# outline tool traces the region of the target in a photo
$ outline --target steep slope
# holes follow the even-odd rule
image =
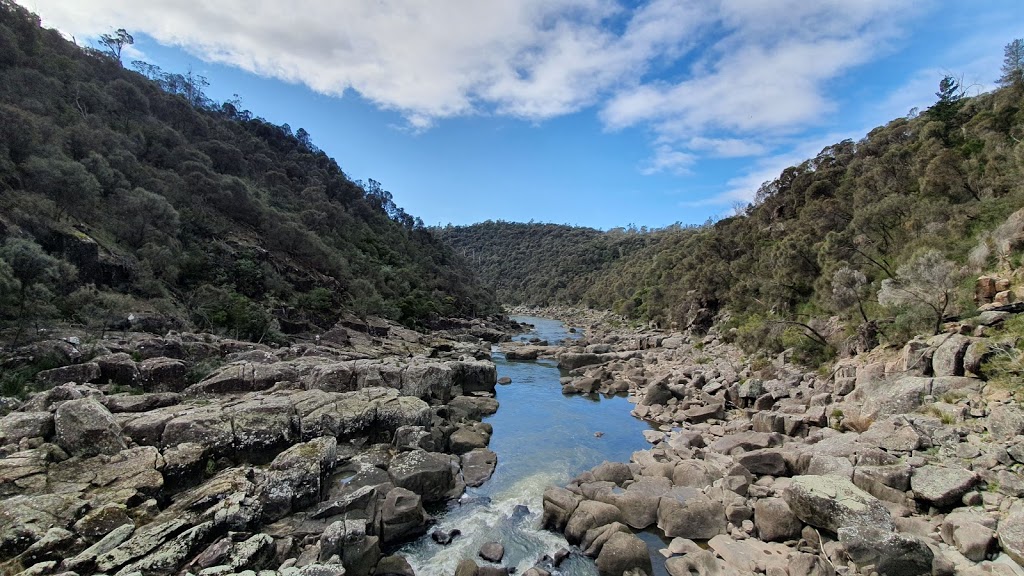
[[[413,325],[441,316],[484,314],[497,310],[493,297],[481,287],[464,261],[400,208],[378,182],[354,183],[333,160],[314,146],[306,130],[273,125],[240,108],[238,101],[217,104],[204,97],[205,78],[164,72],[143,62],[135,65],[143,74],[125,70],[115,56],[66,42],[57,31],[40,28],[38,18],[8,0],[0,2],[0,246],[0,317],[11,332],[23,332],[27,325],[61,319],[102,327],[131,313],[170,327],[187,323],[257,340],[279,329],[289,332],[311,331],[332,324],[342,309],[389,317]]]
[[[498,294],[504,301],[540,304],[577,303],[612,309],[635,318],[685,326],[727,308],[741,337],[748,334],[753,347],[777,348],[785,330],[836,346],[842,338],[866,324],[894,342],[936,324],[932,301],[882,297],[882,307],[878,295],[887,280],[892,288],[910,280],[923,261],[963,265],[977,241],[1024,204],[1024,86],[1014,81],[991,93],[969,98],[947,77],[935,105],[923,113],[895,120],[875,129],[859,142],[845,141],[827,147],[814,158],[785,170],[774,180],[763,185],[744,214],[697,228],[661,230],[632,236],[627,250],[595,263],[577,257],[581,253],[601,254],[621,241],[613,234],[555,233],[550,225],[497,225],[490,223],[444,233],[460,250],[486,263],[516,263],[500,269]],[[971,293],[961,269],[950,264],[946,279],[957,289],[938,291],[938,318],[969,305]],[[1019,263],[1020,252],[999,255],[994,248],[971,260],[973,272]],[[817,327],[831,316],[846,320],[849,333],[832,326],[836,339]],[[548,290],[516,290],[535,281],[538,270],[547,275]],[[543,245],[542,251],[525,251],[526,246]]]

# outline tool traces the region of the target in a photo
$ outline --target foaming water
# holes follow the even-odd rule
[[[497,350],[492,356],[500,377],[509,376],[513,384],[498,387],[497,395],[500,405],[498,412],[485,420],[494,427],[489,448],[498,455],[497,467],[491,479],[480,488],[470,488],[458,504],[440,516],[434,529],[449,531],[457,528],[462,534],[447,546],[441,546],[426,536],[404,547],[400,553],[406,556],[418,576],[450,576],[461,559],[470,558],[483,563],[476,555],[481,545],[490,541],[500,541],[505,547],[504,566],[513,567],[520,573],[536,564],[539,558],[568,545],[562,535],[540,530],[543,491],[551,485],[563,485],[576,475],[604,461],[628,461],[633,452],[648,447],[641,433],[650,426],[630,415],[631,406],[624,397],[596,398],[562,395],[557,365],[554,361],[510,362]],[[534,324],[535,329],[520,340],[535,336],[556,345],[562,339],[580,336],[568,333],[560,322],[534,317],[515,317],[520,321]],[[598,574],[592,562],[573,554],[557,571],[567,576]]]

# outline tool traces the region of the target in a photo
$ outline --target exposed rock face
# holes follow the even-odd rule
[[[834,533],[843,527],[864,526],[892,531],[895,527],[891,515],[879,500],[857,487],[851,481],[833,477],[811,476],[798,476],[793,478],[781,497],[796,516],[802,521],[815,527],[822,528]]]
[[[388,472],[395,484],[400,487],[405,488],[421,496],[425,503],[441,502],[458,496],[465,489],[465,485],[459,476],[459,460],[456,456],[420,450],[416,450],[399,455],[388,468]]]
[[[961,468],[949,468],[934,466],[924,466],[914,470],[911,480],[911,488],[917,498],[939,507],[947,507],[959,502],[964,494],[975,485],[978,479],[977,475]]]
[[[229,574],[261,571],[292,576],[412,573],[402,558],[381,559],[381,550],[425,533],[429,521],[423,503],[440,504],[463,493],[467,481],[479,486],[492,474],[498,456],[486,448],[491,428],[478,420],[498,409],[493,394],[497,371],[486,359],[489,345],[439,340],[436,352],[425,348],[423,336],[398,327],[383,336],[403,339],[383,346],[401,350],[401,356],[379,356],[305,344],[279,349],[204,335],[172,334],[161,338],[123,336],[93,363],[75,364],[41,375],[36,384],[55,383],[0,419],[0,573],[133,574]],[[227,362],[197,384],[186,388],[186,380],[196,361]],[[130,393],[107,394],[107,383],[133,387]],[[410,348],[437,356],[409,358]]]
[[[111,413],[93,397],[67,401],[60,405],[54,415],[55,440],[69,454],[79,456],[90,456],[100,454],[112,455],[127,447],[121,428]]]
[[[610,536],[608,540],[602,547],[596,561],[599,572],[605,576],[615,576],[638,570],[648,575],[652,572],[651,563],[646,544],[636,536],[630,533],[616,532]]]

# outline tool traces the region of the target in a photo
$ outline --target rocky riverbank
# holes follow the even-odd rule
[[[982,360],[1005,346],[992,332],[1009,315],[987,312],[938,336],[912,341],[900,350],[882,349],[837,363],[833,371],[808,373],[781,360],[757,367],[713,330],[704,337],[657,331],[629,332],[596,324],[588,326],[585,339],[552,354],[573,375],[563,380],[563,393],[629,393],[636,416],[662,425],[646,434],[652,448],[635,453],[629,463],[605,463],[580,475],[565,487],[550,487],[544,494],[544,522],[596,560],[602,575],[651,570],[648,550],[634,532],[657,528],[669,539],[666,567],[672,576],[763,573],[778,576],[849,574],[1024,574],[1024,477],[1024,413],[1007,389],[985,381]]]
[[[122,333],[83,345],[82,336],[64,335],[17,350],[3,362],[6,371],[43,360],[57,367],[37,373],[34,384],[46,390],[19,402],[5,397],[0,427],[0,570],[4,574],[221,575],[240,573],[301,576],[411,574],[407,561],[386,553],[429,529],[430,510],[458,498],[468,485],[479,485],[492,474],[498,457],[487,448],[491,431],[480,419],[497,410],[495,366],[489,361],[490,342],[502,339],[507,325],[453,322],[443,330],[426,336],[385,322],[343,322],[313,342],[281,348],[199,334]]]

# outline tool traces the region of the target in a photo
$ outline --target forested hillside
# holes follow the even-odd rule
[[[204,77],[171,73],[139,61],[131,72],[121,61],[121,48],[132,39],[124,32],[105,38],[107,51],[81,47],[40,26],[38,18],[8,0],[0,0],[0,318],[9,338],[54,321],[67,321],[101,329],[133,317],[168,327],[189,325],[252,339],[265,339],[277,332],[313,331],[331,325],[343,310],[384,316],[412,325],[440,316],[481,314],[497,311],[494,300],[455,253],[392,201],[391,195],[373,180],[366,184],[351,181],[335,161],[316,148],[306,130],[271,124],[241,108],[239,101],[215,103],[204,96]]]
[[[1015,243],[1023,230],[1017,220],[1003,223],[1024,204],[1024,88],[1017,40],[1009,46],[999,90],[969,98],[954,77],[942,79],[934,106],[919,114],[914,112],[875,129],[859,142],[842,141],[763,184],[745,213],[697,228],[660,230],[643,234],[624,235],[546,225],[480,225],[443,232],[461,251],[479,261],[505,301],[549,304],[570,302],[612,309],[634,318],[683,325],[706,322],[710,315],[727,309],[736,338],[770,350],[798,342],[815,354],[853,345],[854,338],[899,340],[919,331],[933,331],[944,316],[961,312],[971,305],[973,281],[968,274],[1001,268],[1008,272],[1021,262]],[[492,231],[497,226],[505,237],[496,242]]]
[[[590,228],[562,225],[487,221],[473,226],[448,226],[435,232],[467,259],[486,284],[493,287],[500,302],[515,305],[577,304],[584,302],[592,281],[616,261],[650,244],[653,236],[621,230],[605,233]]]

